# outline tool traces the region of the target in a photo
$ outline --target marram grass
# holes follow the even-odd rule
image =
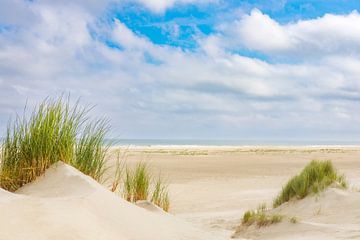
[[[344,175],[339,175],[332,165],[331,161],[321,161],[313,160],[303,169],[299,175],[292,177],[284,187],[280,193],[275,199],[273,203],[273,207],[277,207],[286,202],[294,198],[301,199],[312,193],[317,193],[324,190],[330,185],[334,183],[338,183],[341,187],[346,188],[347,184]]]
[[[100,181],[104,172],[104,166],[105,156],[107,149],[104,145],[104,138],[109,126],[106,121],[102,120],[91,122],[87,116],[89,109],[81,108],[76,103],[74,107],[70,107],[69,100],[57,99],[47,99],[34,109],[29,118],[26,117],[25,111],[23,116],[18,116],[15,121],[9,123],[7,130],[6,136],[2,143],[1,150],[0,181],[0,187],[10,191],[14,191],[26,184],[33,181],[37,177],[43,174],[47,168],[57,161],[62,161],[75,167],[84,173],[94,178],[95,180]]]
[[[151,201],[152,202],[156,205],[162,208],[163,210],[168,211],[170,207],[170,201],[167,187],[168,186],[163,183],[161,176],[159,176],[155,183],[154,189],[152,194]]]
[[[132,171],[128,168],[126,168],[126,172],[124,182],[124,198],[129,201],[131,202],[135,202],[141,200],[147,200],[149,193],[149,189],[151,178],[151,177],[148,170],[148,166],[144,163],[141,162],[136,165],[136,168]]]
[[[106,120],[99,120],[87,125],[82,132],[78,141],[75,148],[75,156],[71,164],[79,170],[84,173],[94,178],[95,180],[100,181],[105,171],[105,159],[108,148],[104,143],[105,136],[108,131],[108,125]]]
[[[145,200],[147,199],[149,195],[149,191],[150,181],[151,177],[148,170],[148,166],[144,163],[139,163],[136,167],[134,172],[133,181],[133,201]]]
[[[347,184],[344,176],[337,173],[332,164],[331,161],[321,161],[313,160],[297,175],[291,178],[283,188],[279,195],[275,199],[272,206],[275,208],[288,201],[294,198],[301,199],[312,193],[317,193],[325,189],[332,184],[337,183],[340,187],[346,188]],[[281,222],[284,216],[277,214],[266,214],[267,209],[265,204],[261,204],[256,210],[250,210],[245,212],[242,218],[242,226],[249,226],[255,224],[260,227]],[[296,223],[299,221],[295,216],[289,219],[291,223]]]
[[[135,170],[131,171],[128,167],[126,170],[124,180],[124,186],[123,197],[128,201],[132,202],[136,202],[140,200],[148,200],[161,208],[165,211],[169,211],[170,203],[169,195],[167,187],[163,182],[160,176],[154,181],[154,180],[150,173],[148,165],[145,163],[141,162],[136,165]],[[153,184],[153,190],[151,188]]]
[[[128,169],[130,168],[126,168],[124,183],[124,191],[123,195],[124,199],[130,202],[133,202],[133,191],[134,186],[133,181],[133,176],[131,170]]]
[[[120,160],[120,149],[117,153],[117,160],[115,164],[115,170],[114,177],[111,183],[110,190],[112,192],[117,192],[117,191],[120,187],[122,179],[122,177],[124,166],[124,162]]]
[[[52,164],[58,161],[62,161],[73,166],[85,174],[90,176],[100,183],[107,168],[105,166],[105,158],[109,148],[105,143],[105,136],[110,128],[107,120],[103,119],[93,121],[86,115],[90,112],[90,108],[80,108],[77,102],[72,108],[68,100],[60,99],[47,99],[34,109],[28,119],[24,111],[24,116],[18,116],[15,121],[9,123],[5,138],[2,143],[1,150],[0,177],[0,187],[9,191],[15,191],[24,185],[35,180],[39,176],[43,174]],[[149,172],[148,166],[144,163],[139,163],[133,172],[126,168],[124,183],[124,198],[131,202],[148,199],[166,211],[169,210],[170,202],[167,187],[163,183],[160,177],[154,184],[154,188],[151,192],[151,185],[154,181]],[[118,153],[115,175],[110,190],[114,192],[118,190],[122,182],[123,170],[125,166],[121,161]]]
[[[246,226],[250,226],[254,224],[259,227],[262,227],[281,222],[283,218],[283,216],[278,214],[267,214],[266,211],[267,209],[265,204],[261,204],[256,210],[250,210],[245,212],[242,219],[242,225]]]

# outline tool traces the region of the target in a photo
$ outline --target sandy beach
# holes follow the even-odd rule
[[[359,160],[360,148],[356,147],[131,147],[112,147],[108,155],[109,177],[120,150],[121,159],[130,169],[140,162],[147,163],[153,176],[161,175],[168,184],[170,196],[170,209],[169,214],[149,202],[140,201],[135,204],[126,201],[117,194],[110,191],[106,182],[102,185],[93,179],[61,161],[54,164],[41,176],[12,193],[2,189],[0,193],[0,239],[12,240],[29,239],[33,240],[46,239],[106,240],[111,239],[130,240],[169,240],[214,240],[245,239],[249,240],[308,239],[360,239],[360,165]],[[289,178],[297,173],[312,159],[331,160],[340,173],[344,173],[349,184],[348,189],[341,189],[337,185],[333,185],[318,194],[309,196],[301,200],[291,200],[272,210],[272,201]],[[246,210],[253,209],[263,203],[271,207],[266,210],[270,214],[279,214],[283,217],[279,223],[262,227],[241,225],[242,217]]]
[[[0,0],[0,240],[352,240],[360,240],[360,0],[287,0],[277,1],[255,0],[81,0]]]
[[[168,181],[171,194],[171,205],[170,212],[176,216],[212,232],[219,239],[228,239],[234,232],[236,228],[241,222],[241,217],[245,210],[255,208],[260,204],[264,202],[271,206],[272,201],[289,178],[300,171],[308,162],[314,159],[323,160],[331,160],[341,173],[345,174],[349,183],[349,190],[355,189],[360,186],[360,147],[331,147],[327,146],[321,147],[184,147],[165,147],[133,147],[120,148],[122,152],[126,152],[126,162],[131,165],[140,161],[149,162],[155,175],[159,173]],[[273,239],[281,239],[281,232]]]

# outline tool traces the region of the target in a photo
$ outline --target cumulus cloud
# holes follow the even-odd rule
[[[245,15],[241,20],[234,22],[235,28],[229,26],[229,29],[224,30],[229,32],[229,34],[233,35],[235,42],[232,44],[237,44],[242,43],[247,48],[267,52],[285,51],[292,48],[292,40],[285,29],[281,26],[274,20],[268,16],[263,14],[258,10],[253,10],[250,15]]]
[[[242,15],[239,20],[223,24],[219,28],[223,36],[224,47],[236,49],[243,48],[261,52],[267,54],[291,56],[296,58],[299,56],[304,58],[312,56],[317,57],[327,54],[360,54],[360,48],[359,44],[360,36],[360,15],[356,10],[346,15],[339,15],[327,14],[319,18],[307,20],[301,20],[285,24],[281,24],[272,19],[267,15],[256,9],[249,14]]]
[[[201,40],[201,48],[190,51],[171,46],[154,44],[151,40],[133,31],[119,20],[115,20],[109,25],[104,26],[100,32],[92,33],[98,28],[97,15],[92,7],[84,7],[82,1],[53,6],[44,1],[25,4],[21,11],[26,11],[33,20],[31,24],[26,26],[12,21],[14,27],[0,32],[0,122],[3,133],[5,120],[16,110],[20,111],[27,100],[29,106],[47,96],[70,92],[74,98],[81,96],[86,103],[98,104],[97,113],[113,118],[114,135],[123,137],[178,138],[182,137],[237,138],[264,134],[268,136],[298,128],[301,134],[320,133],[328,134],[329,130],[357,133],[351,126],[359,123],[360,113],[358,104],[360,100],[359,64],[359,59],[354,55],[339,52],[340,46],[310,44],[310,35],[320,31],[320,36],[312,41],[322,41],[329,30],[322,23],[325,18],[339,19],[348,24],[349,19],[356,22],[358,17],[356,12],[343,16],[327,15],[321,18],[282,25],[257,10],[235,22],[223,23],[215,34]],[[271,63],[260,59],[242,56],[231,49],[239,45],[266,53],[282,53],[298,51],[304,46],[315,49],[321,57],[308,63],[305,54],[298,63]],[[104,34],[115,46],[102,40],[98,34]],[[346,31],[339,28],[344,33],[331,35],[345,39]],[[349,30],[348,39],[356,39],[355,34]],[[261,38],[273,37],[263,44]],[[235,25],[233,33],[227,26]]]

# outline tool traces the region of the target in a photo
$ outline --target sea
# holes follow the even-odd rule
[[[263,140],[259,139],[235,140],[221,140],[215,139],[211,140],[207,139],[118,139],[112,138],[114,139],[106,139],[106,142],[113,146],[175,146],[240,146],[315,146],[334,146],[332,147],[341,146],[360,146],[360,140],[347,140],[349,141],[339,140],[296,140],[292,139],[284,140]]]

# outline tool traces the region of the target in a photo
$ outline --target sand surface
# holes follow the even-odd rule
[[[233,236],[240,239],[360,239],[360,149],[356,147],[258,147],[204,147],[180,148],[176,147],[166,148],[162,147],[130,148],[120,148],[120,153],[130,168],[140,161],[148,162],[154,175],[161,174],[169,184],[171,202],[170,215],[145,201],[136,205],[129,203],[107,190],[106,184],[102,185],[71,167],[61,163],[54,165],[41,177],[14,193],[0,189],[0,240],[28,240],[63,239],[90,240],[94,239],[141,240],[201,240],[227,240]],[[244,229],[239,228],[242,215],[246,210],[255,208],[265,201],[269,206],[288,178],[297,173],[312,159],[330,159],[341,173],[346,174],[350,187],[345,191],[331,188],[322,194],[287,204],[271,211],[291,217],[295,216],[300,220],[296,225],[285,219],[282,223],[259,229],[255,227]],[[116,162],[117,148],[112,148],[108,158],[110,167]]]
[[[176,239],[180,240],[195,239],[214,239],[214,237],[167,213],[150,211],[127,202],[105,188],[89,177],[84,175],[72,167],[59,162],[46,171],[44,176],[25,186],[15,193],[11,193],[0,189],[0,240],[7,240],[41,240],[56,239],[90,240],[100,239],[107,240],[143,240],[147,239],[160,240]]]
[[[344,190],[336,188],[330,188],[316,196],[311,196],[301,200],[286,203],[275,209],[269,210],[266,214],[278,214],[284,217],[281,223],[276,224],[266,227],[259,228],[255,226],[246,227],[240,226],[234,236],[235,238],[260,240],[264,239],[308,239],[317,240],[340,239],[360,239],[360,203],[360,194],[358,191]],[[290,219],[296,217],[296,223],[292,223]]]
[[[155,174],[159,173],[169,181],[171,196],[171,213],[212,233],[219,239],[229,239],[239,224],[244,211],[253,208],[264,202],[271,206],[272,201],[288,178],[299,172],[312,159],[331,159],[340,172],[345,174],[350,184],[349,190],[360,188],[360,147],[354,147],[213,147],[199,147],[187,148],[173,147],[169,148],[159,147],[130,148],[121,148],[122,153],[126,153],[126,163],[133,165],[140,161],[145,161],[150,163]],[[285,235],[286,225],[273,235],[266,236],[262,239],[290,239]],[[330,239],[347,239],[345,235],[334,235],[325,228],[313,230],[322,232]],[[334,206],[340,209],[356,207],[360,209],[360,200],[356,206],[345,206],[338,202]],[[249,239],[257,239],[254,235],[248,234]],[[343,220],[339,220],[332,224],[339,224]],[[280,230],[284,229],[284,237]],[[353,217],[359,219],[360,215]]]

